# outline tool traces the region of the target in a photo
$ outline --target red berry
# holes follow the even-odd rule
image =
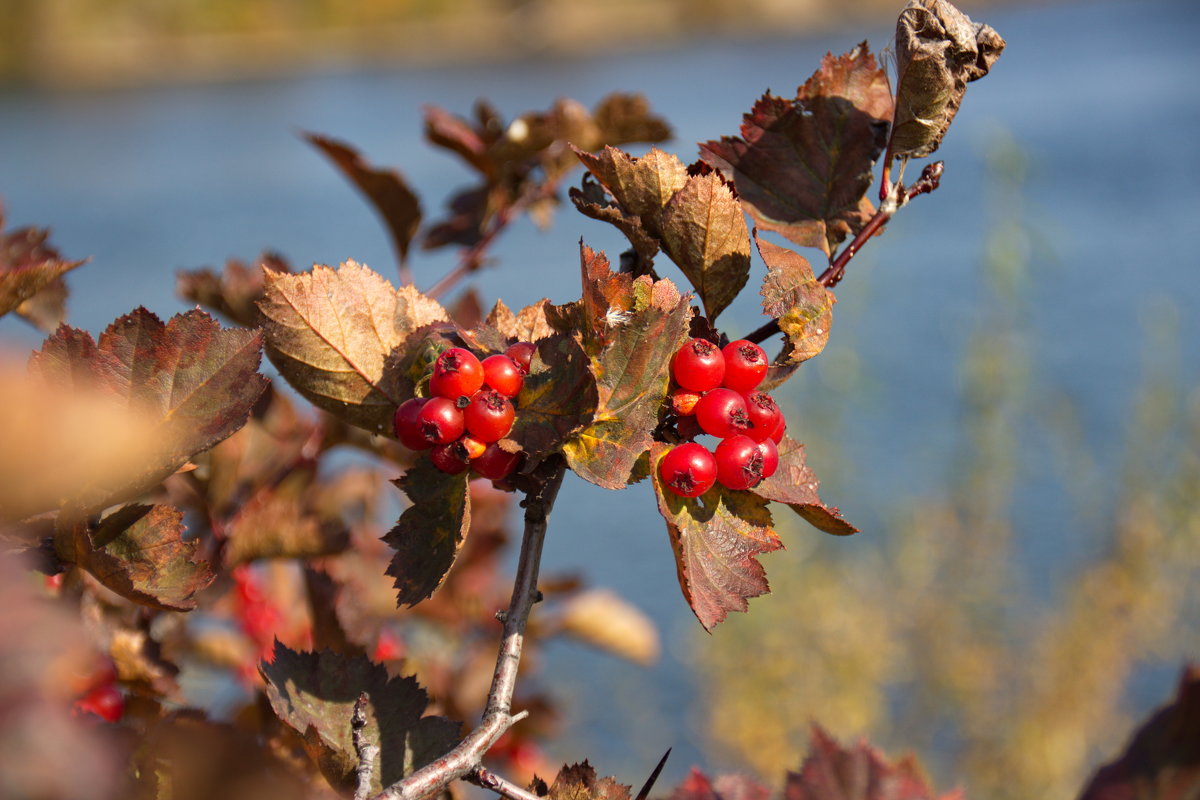
[[[699,393],[684,389],[678,389],[672,393],[671,398],[672,406],[677,415],[684,417],[689,416],[695,413],[695,407],[701,397]]]
[[[124,713],[126,700],[118,688],[110,682],[96,687],[74,703],[78,712],[88,712],[94,714],[111,723],[120,720]]]
[[[781,413],[776,429],[769,438],[777,444],[779,444],[785,434],[787,426],[786,421]]]
[[[737,340],[728,344],[722,351],[725,359],[725,372],[722,384],[728,388],[743,392],[753,391],[762,381],[768,368],[768,360],[764,350],[756,344],[745,340]]]
[[[429,390],[432,395],[453,400],[461,396],[470,396],[482,387],[484,380],[484,373],[482,365],[476,356],[463,348],[451,348],[438,355],[430,381]]]
[[[744,433],[756,441],[762,441],[771,437],[778,428],[783,415],[778,406],[770,396],[763,392],[752,392],[745,395],[748,416],[753,426]]]
[[[739,392],[726,388],[717,388],[706,393],[695,406],[695,416],[701,428],[707,433],[722,439],[745,433],[751,426],[744,397]]]
[[[529,374],[532,357],[537,347],[532,343],[523,341],[515,343],[507,348],[505,353],[525,374]]]
[[[732,490],[745,490],[758,483],[763,478],[763,456],[754,440],[744,435],[738,435],[726,439],[719,444],[715,452],[717,480],[725,487]]]
[[[664,485],[674,494],[684,497],[696,497],[708,491],[714,484],[717,474],[717,466],[714,456],[703,445],[689,441],[674,448],[664,456],[659,465],[659,475]]]
[[[758,449],[762,456],[762,476],[764,479],[772,476],[777,470],[779,463],[778,451],[775,442],[769,438],[758,443]]]
[[[456,443],[461,446],[468,459],[473,460],[481,456],[486,449],[487,444],[468,435],[463,435]]]
[[[482,363],[486,385],[507,397],[516,397],[520,392],[523,385],[523,372],[513,359],[506,355],[497,354],[485,358]]]
[[[457,440],[446,444],[437,445],[430,450],[430,460],[437,469],[444,473],[452,475],[460,474],[468,469],[469,461],[464,447]]]
[[[415,450],[428,449],[432,444],[425,439],[419,419],[419,415],[422,408],[427,402],[427,398],[413,398],[400,405],[394,415],[393,422],[395,435],[405,447]]]
[[[483,454],[472,461],[471,465],[474,471],[482,477],[496,481],[503,480],[512,474],[518,466],[522,458],[522,453],[509,453],[502,449],[497,444],[493,443],[488,445]]]
[[[476,393],[471,399],[470,403],[463,412],[466,428],[473,437],[483,442],[494,442],[504,437],[511,429],[515,416],[515,411],[509,399],[498,392],[490,389]]]
[[[726,370],[725,357],[715,344],[703,338],[694,338],[683,345],[675,355],[672,362],[672,374],[676,382],[683,388],[696,392],[704,392],[720,386]]]
[[[417,417],[421,437],[430,445],[449,443],[461,436],[464,430],[464,416],[453,400],[443,397],[434,397],[428,399],[418,412]]]

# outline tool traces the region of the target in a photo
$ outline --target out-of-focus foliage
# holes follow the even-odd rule
[[[1120,481],[1114,491],[1097,478],[1097,457],[1080,440],[1075,417],[1053,376],[1042,375],[1025,327],[1031,276],[1025,247],[1033,235],[1020,211],[1021,155],[1011,147],[993,148],[994,207],[1002,210],[987,241],[983,266],[989,291],[980,301],[980,325],[962,360],[961,443],[947,465],[946,495],[916,499],[891,513],[889,526],[870,537],[878,547],[837,553],[836,542],[781,532],[789,551],[773,557],[774,591],[752,614],[728,624],[720,647],[697,647],[713,698],[710,727],[714,745],[769,776],[792,763],[811,719],[821,719],[838,737],[865,735],[884,746],[912,748],[947,783],[963,780],[970,798],[1075,797],[1096,764],[1118,751],[1132,725],[1123,709],[1135,671],[1148,665],[1175,665],[1200,642],[1194,622],[1200,561],[1200,412],[1193,387],[1179,385],[1171,360],[1170,307],[1149,331],[1148,370],[1127,429]],[[1074,502],[1077,519],[1095,537],[1059,594],[1048,599],[1032,582],[1030,557],[1017,549],[1018,534],[1044,535],[1017,530],[1014,495],[1019,479],[1017,431],[1037,430],[1056,449],[1062,489]],[[809,443],[832,455],[831,444],[806,431]]]

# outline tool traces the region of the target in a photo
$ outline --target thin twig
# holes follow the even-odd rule
[[[480,787],[491,791],[510,800],[545,800],[537,795],[505,779],[484,767],[480,766],[466,775],[464,779]]]
[[[452,781],[466,775],[480,766],[483,756],[522,714],[512,715],[511,708],[527,619],[538,595],[537,584],[541,556],[549,515],[563,478],[566,465],[561,457],[548,459],[538,471],[540,478],[525,500],[525,522],[515,584],[504,622],[503,634],[487,704],[481,723],[450,752],[388,787],[371,800],[420,800],[439,792]]]
[[[367,723],[366,708],[370,697],[364,692],[359,695],[355,704],[351,720],[352,740],[358,759],[358,764],[356,769],[357,783],[354,800],[366,800],[370,793],[375,761],[379,754],[379,747],[367,739],[365,728]]]

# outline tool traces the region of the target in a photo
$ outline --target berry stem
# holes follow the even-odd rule
[[[524,499],[525,519],[516,578],[509,606],[503,617],[504,627],[493,678],[481,724],[448,753],[388,787],[371,800],[421,800],[439,793],[453,780],[462,778],[480,767],[484,755],[508,728],[524,715],[511,714],[511,706],[529,612],[539,596],[537,584],[541,555],[549,517],[565,472],[565,462],[560,455],[547,459],[532,475],[534,484]]]

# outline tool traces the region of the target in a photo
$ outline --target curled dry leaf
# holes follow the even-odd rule
[[[817,493],[818,482],[814,473],[805,461],[804,446],[785,436],[778,446],[779,465],[775,474],[764,480],[751,491],[762,499],[785,503],[808,522],[824,532],[836,535],[848,535],[856,533],[858,529],[843,519],[839,510],[822,503]]]
[[[989,25],[973,22],[952,4],[944,0],[911,0],[898,17],[896,37],[896,49],[898,78],[895,115],[888,149],[889,157],[925,157],[937,149],[961,105],[968,83],[986,75],[1005,47],[1005,40]]]
[[[411,333],[427,325],[449,319],[444,308],[409,285],[396,290],[388,281],[364,266],[348,260],[336,270],[317,264],[311,272],[291,275],[266,273],[266,291],[260,304],[268,356],[288,382],[316,406],[353,425],[378,434],[389,430],[394,409],[410,395],[398,364],[403,355],[399,350]]]
[[[516,315],[500,300],[496,302],[483,323],[495,329],[508,341],[521,341],[536,342],[551,335],[555,332],[547,320],[547,308],[550,304],[547,298],[521,309]]]
[[[383,539],[397,551],[387,570],[387,574],[395,578],[395,587],[398,591],[397,604],[412,606],[431,595],[444,580],[461,548],[470,526],[471,516],[467,487],[469,474],[448,475],[437,470],[428,459],[421,459],[395,483],[412,500],[412,505],[404,511],[396,525]]]
[[[718,484],[699,498],[684,498],[664,489],[660,481],[657,465],[670,448],[657,443],[651,450],[651,471],[659,508],[666,521],[676,559],[677,572],[684,597],[705,629],[710,631],[732,611],[747,611],[749,598],[766,594],[769,590],[764,569],[755,557],[779,549],[783,546],[774,528],[767,501],[749,492],[727,490]]]
[[[596,155],[576,148],[576,154],[593,176],[605,187],[625,213],[640,220],[643,228],[649,235],[661,240],[660,217],[671,198],[688,182],[687,168],[675,156],[653,147],[644,157],[634,157],[614,147],[606,147]]]
[[[603,589],[593,589],[572,597],[563,606],[555,630],[578,639],[610,653],[648,667],[657,661],[661,650],[658,632],[653,623],[642,611],[614,592]]]

